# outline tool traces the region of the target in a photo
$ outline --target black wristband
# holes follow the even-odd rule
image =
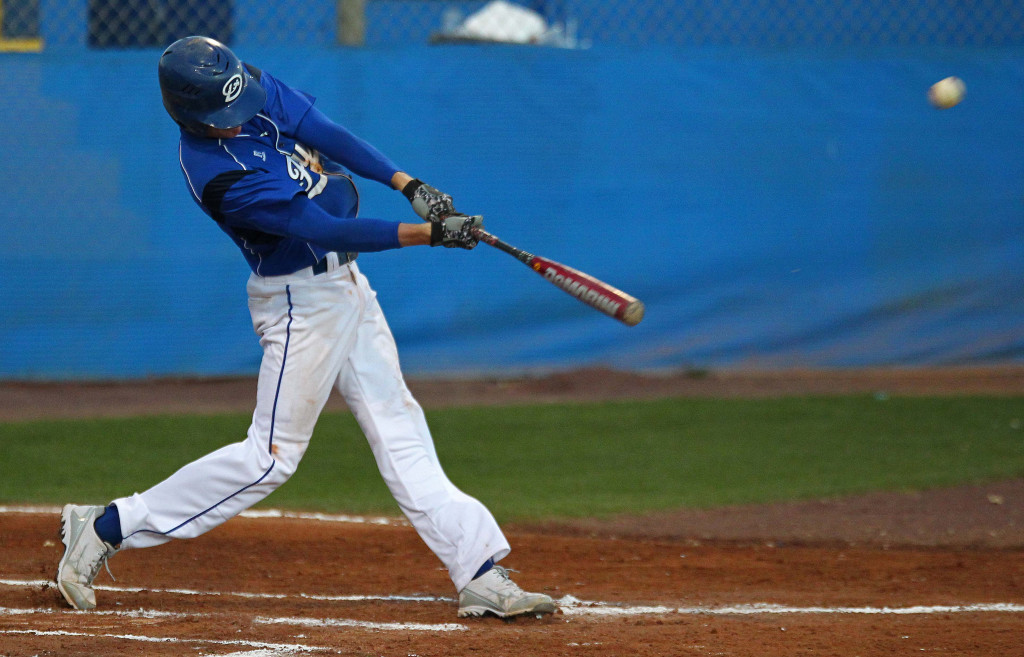
[[[430,246],[434,247],[440,245],[443,240],[444,225],[440,222],[436,222],[431,224]]]
[[[411,202],[417,189],[424,184],[421,180],[414,178],[405,185],[401,191],[404,196]]]

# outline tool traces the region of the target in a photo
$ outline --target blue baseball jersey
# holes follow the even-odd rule
[[[244,124],[238,137],[226,139],[202,138],[182,130],[179,145],[179,162],[194,201],[210,216],[241,250],[254,273],[264,276],[289,274],[318,262],[328,251],[355,252],[398,248],[398,221],[358,218],[359,198],[354,181],[346,170],[387,185],[398,168],[377,150],[313,108],[314,98],[273,78],[270,74],[248,67],[266,91],[267,100],[262,110]]]

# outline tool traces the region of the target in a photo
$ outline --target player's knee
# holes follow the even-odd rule
[[[297,464],[285,459],[276,459],[273,474],[274,478],[280,483],[283,483],[289,479],[297,470]]]
[[[274,445],[271,450],[271,455],[275,461],[274,476],[283,483],[295,473],[301,460],[305,450],[305,445],[299,446],[282,442]]]

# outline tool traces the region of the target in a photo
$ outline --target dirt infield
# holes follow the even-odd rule
[[[239,518],[196,540],[119,554],[110,562],[118,582],[101,573],[98,611],[77,613],[63,608],[57,591],[47,584],[60,554],[56,513],[3,515],[3,576],[0,580],[0,655],[112,655],[386,655],[390,656],[491,655],[686,655],[809,655],[864,656],[933,654],[1005,657],[1020,653],[1024,616],[1024,556],[1020,550],[737,545],[510,532],[514,552],[505,563],[521,570],[516,578],[526,587],[547,591],[566,606],[559,615],[508,623],[495,619],[456,619],[453,590],[440,566],[409,527],[300,520]]]
[[[343,518],[237,518],[198,539],[118,554],[110,563],[117,582],[101,573],[98,611],[86,613],[67,610],[50,581],[61,552],[57,510],[0,509],[0,655],[227,655],[253,657],[284,655],[564,655],[606,657],[615,655],[862,656],[937,654],[1005,657],[1020,654],[1024,628],[1024,480],[916,494],[882,494],[772,506],[677,512],[636,518],[506,527],[514,552],[505,562],[525,587],[545,591],[562,602],[562,613],[537,620],[458,619],[451,582],[411,528],[394,518],[383,524]],[[660,377],[591,372],[515,381],[412,382],[423,405],[687,395],[748,396],[858,392],[897,394],[1024,394],[1024,370],[1003,369],[881,372],[741,374],[690,373]],[[250,381],[153,382],[142,385],[53,386],[26,384],[0,386],[0,418],[133,414],[153,412],[247,410],[254,390]]]

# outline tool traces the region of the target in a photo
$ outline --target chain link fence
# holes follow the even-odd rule
[[[391,48],[432,43],[505,42],[569,48],[664,45],[777,47],[816,46],[1024,46],[1024,4],[1018,0],[537,0],[462,0],[322,0],[318,2],[237,0],[0,0],[0,51],[37,51],[49,48],[76,47],[94,49],[158,48],[191,33],[209,35],[229,43],[252,45],[338,46]]]

